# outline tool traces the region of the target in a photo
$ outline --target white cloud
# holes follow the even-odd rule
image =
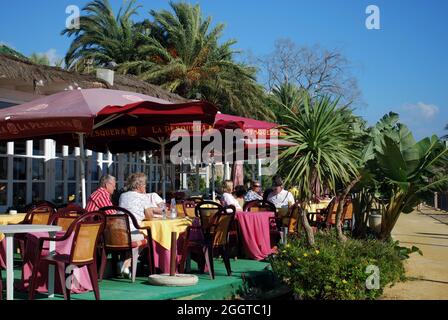
[[[416,103],[418,104],[407,104],[402,107],[402,109],[410,113],[411,116],[419,117],[423,117],[425,120],[429,120],[434,118],[439,111],[439,107],[435,105],[421,102]]]
[[[57,62],[58,62],[62,59],[60,58],[62,57],[57,54],[57,50],[53,48],[50,48],[50,49],[43,53],[38,53],[41,55],[46,55],[48,58],[51,66],[55,66]]]

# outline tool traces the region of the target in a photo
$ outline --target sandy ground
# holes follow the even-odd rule
[[[400,241],[401,246],[410,247],[414,245],[421,249],[423,256],[416,253],[411,254],[411,257],[405,263],[407,277],[412,278],[404,283],[398,283],[394,287],[385,289],[383,299],[393,300],[397,299],[402,300],[448,300],[448,225],[444,223],[444,219],[436,219],[438,215],[442,218],[442,215],[447,213],[432,210],[424,206],[421,212],[414,211],[413,213],[406,215],[402,213],[392,234],[395,239]]]

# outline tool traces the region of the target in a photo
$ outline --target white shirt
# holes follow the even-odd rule
[[[234,205],[237,210],[242,210],[241,206],[240,205],[236,199],[234,198],[232,194],[228,193],[224,193],[223,196],[222,201],[225,206],[232,205]]]
[[[288,191],[283,189],[280,193],[276,194],[272,192],[268,195],[267,200],[271,202],[275,205],[276,208],[287,208],[289,204],[290,203],[294,203],[295,201],[293,195]]]
[[[119,200],[119,206],[126,209],[132,213],[136,219],[139,224],[145,219],[145,209],[158,207],[158,204],[162,203],[163,201],[157,193],[151,193],[147,194],[141,193],[134,191],[127,191],[129,192],[122,193]],[[130,230],[135,231],[136,229],[130,220]]]

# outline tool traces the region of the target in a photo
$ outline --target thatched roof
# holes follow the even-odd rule
[[[140,80],[134,76],[115,74],[114,81],[114,85],[110,86],[107,82],[92,75],[82,74],[61,69],[62,68],[41,65],[37,65],[29,61],[10,55],[0,53],[0,87],[2,82],[9,81],[17,83],[25,83],[33,87],[35,82],[42,80],[45,86],[66,86],[70,85],[84,88],[104,88],[129,91],[141,93],[174,102],[184,102],[189,100],[169,92],[159,87]],[[46,95],[52,92],[45,92]],[[46,90],[37,88],[42,91]]]

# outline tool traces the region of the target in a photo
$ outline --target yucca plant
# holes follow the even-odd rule
[[[285,139],[297,144],[297,146],[291,147],[280,154],[279,161],[279,169],[286,177],[286,182],[297,187],[299,191],[299,198],[304,209],[307,203],[314,197],[320,195],[321,190],[328,188],[332,193],[337,194],[336,188],[338,183],[342,185],[349,185],[354,178],[358,177],[358,169],[357,165],[359,145],[354,137],[353,125],[354,118],[349,107],[338,107],[339,99],[332,99],[328,96],[315,98],[305,95],[300,106],[296,112],[284,107],[287,114],[284,118],[286,122]],[[301,220],[307,234],[308,242],[312,247],[314,244],[314,238],[312,230],[309,226],[305,211],[303,210]]]

